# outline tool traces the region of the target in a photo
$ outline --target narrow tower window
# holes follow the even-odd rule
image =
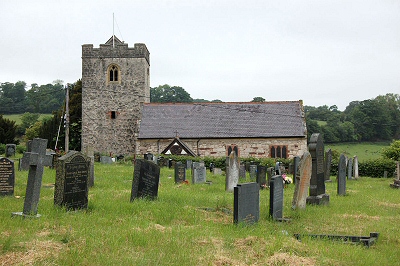
[[[121,73],[120,68],[119,66],[115,64],[111,64],[108,68],[107,73],[107,83],[116,83],[120,84],[121,82]]]
[[[109,73],[109,81],[118,81],[118,68],[114,65],[113,65],[110,70]]]

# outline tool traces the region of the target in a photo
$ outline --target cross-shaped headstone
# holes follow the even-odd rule
[[[31,152],[27,152],[29,160],[29,168],[28,179],[25,198],[23,212],[21,213],[13,213],[13,215],[20,215],[25,217],[34,216],[38,217],[41,216],[37,214],[37,210],[40,196],[40,190],[43,176],[44,166],[52,166],[52,155],[46,155],[46,149],[48,140],[46,139],[34,138],[31,144]]]

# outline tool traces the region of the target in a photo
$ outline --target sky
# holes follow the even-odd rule
[[[342,112],[350,102],[370,99],[389,93],[400,94],[400,0],[235,0],[115,0],[111,1],[95,0],[34,0],[14,0],[0,2],[0,25],[2,36],[0,40],[0,83],[24,81],[29,85],[33,83],[44,85],[60,79],[66,84],[75,82],[81,78],[82,68],[81,54],[83,44],[93,44],[96,49],[114,34],[131,47],[136,43],[145,43],[150,53],[150,87],[166,84],[183,87],[193,98],[211,100],[217,99],[227,102],[249,102],[255,97],[262,97],[268,101],[292,101],[303,100],[303,104],[309,106],[336,105]]]

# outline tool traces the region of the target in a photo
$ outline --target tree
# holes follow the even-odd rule
[[[35,124],[37,122],[40,115],[39,113],[33,113],[25,112],[21,117],[22,124],[21,127],[24,132],[27,128],[28,128]]]
[[[150,89],[150,102],[168,103],[173,102],[193,102],[193,100],[190,95],[190,94],[185,91],[182,87],[175,86],[171,87],[167,84],[163,85],[161,85],[157,87],[153,88]]]
[[[396,140],[392,142],[389,147],[384,149],[382,152],[383,157],[389,159],[397,161],[400,160],[400,140]]]
[[[252,101],[250,102],[265,102],[265,99],[262,97],[254,97]]]
[[[15,84],[7,82],[0,84],[0,113],[7,114],[19,113],[23,113],[25,109],[25,91],[26,83],[22,81],[18,81]]]
[[[0,143],[6,144],[11,143],[19,144],[19,141],[16,140],[16,132],[17,126],[15,125],[15,121],[12,121],[8,119],[5,118],[4,119],[2,114],[0,114]]]

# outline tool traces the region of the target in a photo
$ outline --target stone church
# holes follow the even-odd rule
[[[103,154],[123,155],[166,154],[221,157],[227,155],[227,150],[237,147],[240,157],[256,157],[289,158],[302,155],[303,151],[307,149],[307,133],[302,101],[285,101],[256,103],[252,102],[216,103],[150,103],[150,54],[145,44],[137,43],[132,47],[113,36],[104,44],[100,44],[100,48],[94,48],[92,44],[82,44],[82,150],[92,149]]]

